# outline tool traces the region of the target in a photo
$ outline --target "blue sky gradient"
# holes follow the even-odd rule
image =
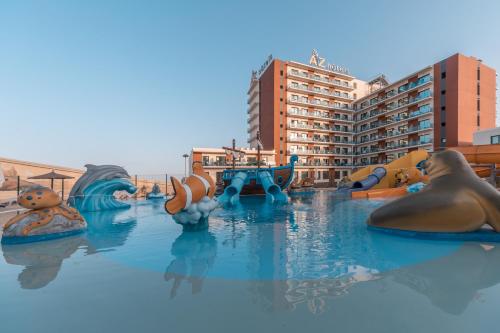
[[[500,2],[496,1],[282,1],[100,1],[0,1],[0,156],[81,168],[86,163],[102,164],[109,163],[124,166],[131,174],[183,173],[183,155],[194,146],[218,147],[229,144],[233,136],[240,147],[246,145],[246,96],[251,70],[259,68],[270,53],[277,58],[307,62],[312,48],[316,48],[328,61],[349,67],[353,74],[364,80],[383,72],[391,81],[458,52],[479,57],[488,65],[500,69]]]

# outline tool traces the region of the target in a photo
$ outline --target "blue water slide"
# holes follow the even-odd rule
[[[287,202],[288,198],[286,194],[282,192],[280,187],[276,184],[275,184],[273,179],[271,175],[268,171],[261,171],[257,173],[260,180],[264,190],[266,194],[266,199],[270,202]]]
[[[381,180],[382,178],[386,176],[387,172],[385,168],[381,167],[376,167],[372,172],[372,173],[365,178],[359,181],[356,181],[352,184],[351,191],[358,191],[367,190],[378,184]]]
[[[239,195],[241,190],[245,183],[247,177],[247,173],[243,172],[237,172],[231,180],[231,184],[225,188],[224,193],[217,198],[218,202],[222,204],[226,204],[229,203],[234,204],[239,201]]]

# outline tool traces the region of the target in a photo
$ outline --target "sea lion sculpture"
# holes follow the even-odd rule
[[[33,186],[22,192],[18,198],[18,203],[22,207],[30,210],[12,218],[4,225],[2,243],[14,239],[16,243],[18,240],[22,242],[24,237],[33,236],[37,236],[41,239],[50,238],[54,238],[86,230],[87,225],[84,219],[76,210],[65,205],[59,195],[52,190],[48,188],[40,186]]]
[[[372,212],[367,222],[368,226],[383,228],[422,232],[447,232],[452,233],[476,231],[486,224],[490,225],[496,232],[500,232],[500,193],[492,186],[478,177],[460,152],[449,150],[434,153],[424,165],[430,179],[430,184],[417,193],[413,193],[385,205]]]

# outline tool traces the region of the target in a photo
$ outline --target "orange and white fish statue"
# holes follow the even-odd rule
[[[182,182],[171,176],[171,180],[174,192],[174,196],[165,202],[165,209],[167,213],[173,215],[176,222],[184,226],[191,225],[195,225],[201,222],[207,222],[209,213],[218,206],[218,202],[214,199],[215,191],[215,183],[209,174],[205,172],[200,162],[194,162],[192,167],[193,173]]]

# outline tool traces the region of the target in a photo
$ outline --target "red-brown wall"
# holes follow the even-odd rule
[[[434,124],[435,129],[434,136],[434,145],[436,150],[440,149],[441,131],[445,130],[446,142],[445,147],[472,145],[473,133],[479,130],[495,127],[496,104],[495,106],[496,85],[495,80],[496,74],[494,70],[484,65],[477,59],[459,54],[456,54],[434,65]],[[444,95],[446,119],[441,119],[441,99]],[[447,75],[445,79],[441,80],[441,65],[444,61]],[[478,127],[478,116],[477,105],[478,95],[480,102],[480,122]],[[481,94],[477,95],[477,85],[479,81]],[[480,79],[478,80],[477,74],[478,66],[480,70]],[[442,96],[442,90],[447,92]],[[445,126],[441,127],[444,121]],[[441,84],[445,80],[445,84]]]
[[[285,159],[286,150],[284,138],[283,139],[283,147],[280,147],[280,116],[283,117],[282,124],[283,137],[285,134],[285,123],[286,110],[283,106],[283,115],[280,114],[280,102],[285,106],[286,98],[285,86],[286,84],[285,74],[286,75],[285,63],[279,60],[275,59],[264,72],[259,79],[260,100],[259,101],[260,106],[259,115],[259,127],[261,142],[266,150],[276,150],[276,164],[278,165],[286,163]],[[283,92],[280,101],[280,89]],[[283,70],[283,76],[280,75]]]

